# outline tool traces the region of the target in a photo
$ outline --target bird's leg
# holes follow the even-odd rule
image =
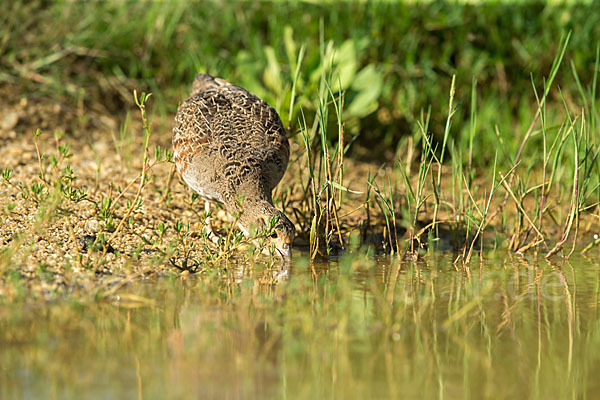
[[[207,234],[209,239],[210,240],[214,243],[218,243],[219,236],[213,229],[210,217],[210,203],[209,201],[205,201],[205,212],[206,216],[203,227],[203,232]]]

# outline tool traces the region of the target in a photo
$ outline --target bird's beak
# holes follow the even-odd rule
[[[278,247],[272,246],[274,247],[267,246],[262,248],[262,254],[267,255],[271,255],[272,253],[273,255],[272,250],[274,250],[275,254],[285,261],[289,261],[291,258],[291,246],[288,244],[283,244],[282,247]],[[255,243],[256,247],[259,247],[259,244],[257,242]]]
[[[291,259],[291,247],[289,244],[285,244],[280,248],[276,248],[276,250],[278,254],[282,259],[287,260]]]

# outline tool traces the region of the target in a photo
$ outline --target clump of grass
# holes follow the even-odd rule
[[[349,148],[349,143],[345,143],[344,130],[344,95],[341,89],[343,84],[337,74],[338,82],[334,82],[332,67],[336,58],[332,41],[326,44],[322,41],[321,46],[321,80],[317,99],[318,111],[311,128],[309,130],[303,113],[299,124],[306,155],[306,170],[308,174],[308,179],[303,189],[308,199],[303,208],[310,213],[302,216],[304,220],[310,221],[309,242],[311,259],[314,259],[317,255],[328,256],[339,249],[344,247],[345,241],[342,232],[339,212],[343,201],[343,194],[352,191],[344,186],[344,156]],[[335,125],[337,132],[337,139],[334,145],[330,143],[328,130],[330,125],[329,111],[332,106],[335,113]],[[338,89],[336,94],[332,88],[337,85]]]
[[[418,219],[421,209],[425,204],[428,197],[424,192],[427,179],[433,162],[435,157],[428,133],[429,121],[430,112],[425,119],[423,115],[418,125],[421,137],[420,142],[422,143],[421,156],[419,165],[416,185],[413,185],[410,175],[410,165],[404,165],[400,159],[398,159],[398,172],[402,177],[405,189],[406,207],[404,214],[408,216],[409,224],[409,247],[406,254],[413,259],[418,257],[418,252],[422,246],[421,236],[424,231],[417,232],[417,225]]]
[[[372,178],[368,178],[367,183],[370,191],[372,190],[376,196],[376,203],[385,219],[384,240],[383,245],[385,250],[389,251],[391,255],[398,255],[402,254],[398,233],[395,196],[394,191],[391,181],[388,176],[387,184],[381,190],[378,185],[373,183],[376,176]],[[369,196],[368,193],[365,199],[365,203],[369,203]],[[387,241],[385,238],[387,235]]]

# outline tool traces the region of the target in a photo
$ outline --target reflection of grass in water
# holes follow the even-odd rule
[[[5,309],[0,320],[3,349],[0,355],[4,371],[0,378],[3,397],[13,393],[42,393],[54,386],[58,398],[73,397],[82,392],[135,395],[136,382],[147,397],[170,395],[195,398],[212,393],[217,397],[237,394],[241,396],[308,398],[339,397],[457,397],[529,397],[536,393],[545,398],[564,393],[593,396],[596,390],[590,385],[597,373],[597,356],[592,350],[600,335],[594,319],[597,308],[594,291],[599,286],[597,266],[592,271],[565,265],[560,268],[540,260],[538,266],[524,262],[494,261],[479,271],[473,268],[471,277],[462,271],[442,269],[435,262],[414,264],[407,268],[396,262],[378,266],[362,257],[342,257],[337,265],[315,267],[313,274],[307,271],[305,261],[293,265],[289,282],[274,284],[271,270],[258,267],[245,273],[235,268],[226,273],[211,272],[198,279],[166,280],[153,284],[124,287],[105,303],[59,303],[44,309]],[[26,383],[19,371],[29,377]],[[440,258],[442,264],[452,260]]]

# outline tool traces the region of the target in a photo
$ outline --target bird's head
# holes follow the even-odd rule
[[[265,217],[265,226],[269,235],[270,242],[277,254],[284,259],[289,259],[291,256],[291,249],[295,234],[295,228],[293,224],[283,213],[276,209],[276,214],[269,217],[271,218]]]
[[[295,236],[295,228],[293,223],[280,211],[270,204],[266,203],[245,210],[239,221],[240,226],[246,235],[248,236],[252,226],[257,229],[258,237],[262,237],[268,240],[268,246],[263,249],[263,253],[269,254],[273,250],[275,254],[285,260],[289,259],[291,255],[292,244]]]

